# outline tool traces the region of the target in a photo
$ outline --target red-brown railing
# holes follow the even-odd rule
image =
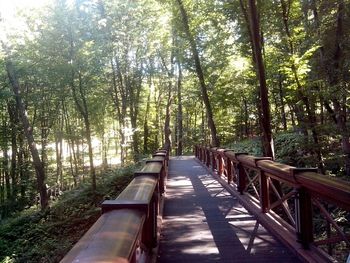
[[[262,224],[281,239],[301,257],[310,262],[324,262],[338,260],[345,261],[349,254],[350,248],[350,227],[349,223],[350,217],[350,182],[341,181],[318,173],[316,169],[310,169],[298,168],[275,162],[265,157],[256,157],[243,153],[236,153],[231,150],[196,146],[195,151],[196,157],[221,177],[225,177],[229,189],[239,191],[241,201],[256,215]]]
[[[166,179],[168,171],[168,159],[169,161],[168,149],[158,150],[154,155],[152,159],[148,160],[142,170],[134,173],[134,178],[131,182],[115,200],[107,200],[102,203],[102,215],[96,222],[61,261],[63,263],[80,262],[89,263],[96,262],[135,263],[140,261],[145,262],[151,256],[150,251],[157,245],[157,217],[159,209],[159,202],[161,194],[164,192]]]

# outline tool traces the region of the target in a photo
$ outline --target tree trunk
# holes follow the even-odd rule
[[[167,102],[166,107],[165,119],[164,126],[164,138],[165,138],[164,142],[164,146],[167,147],[171,147],[171,138],[170,119],[170,115],[172,100],[171,87],[171,83],[169,87]]]
[[[10,174],[8,169],[9,159],[7,146],[2,149],[3,153],[3,161],[2,163],[4,176],[5,180],[6,198],[9,200],[11,200],[11,189],[10,178]]]
[[[125,127],[126,107],[126,97],[125,99],[123,88],[124,82],[119,68],[117,59],[113,60],[111,60],[112,76],[112,96],[116,111],[117,111],[117,115],[119,127],[118,130],[120,137],[120,157],[121,165],[123,166],[125,161],[126,155],[125,151],[127,150],[125,144],[126,144],[125,137],[125,133],[124,133],[126,126]],[[115,61],[116,67],[115,68],[114,62]],[[118,89],[118,84],[119,86],[119,92]]]
[[[130,119],[131,123],[132,133],[133,143],[132,141],[133,147],[133,158],[135,162],[137,162],[139,158],[140,151],[139,150],[139,146],[140,142],[139,141],[139,137],[137,127],[138,109],[139,99],[141,88],[141,80],[136,86],[136,92],[135,92],[132,87],[129,91],[130,96],[129,94],[130,100],[129,98]]]
[[[92,191],[95,192],[96,190],[96,173],[94,165],[93,156],[93,150],[91,136],[91,131],[89,118],[86,116],[85,115],[84,120],[86,131],[86,136],[88,147],[88,151],[90,167],[90,172],[92,187]]]
[[[96,174],[93,159],[93,153],[91,137],[91,132],[89,116],[87,103],[83,88],[81,72],[78,72],[78,91],[77,88],[74,82],[75,82],[74,77],[74,71],[72,71],[71,88],[73,96],[74,101],[77,109],[83,119],[85,131],[86,138],[88,146],[88,153],[89,157],[90,171],[91,185],[93,193],[97,192],[96,191]],[[79,91],[79,99],[78,96],[77,91],[78,93]],[[83,165],[84,167],[84,163],[83,161]]]
[[[160,115],[161,111],[158,109],[161,109],[161,102],[162,98],[160,93],[157,98],[155,94],[155,104],[157,105],[156,107],[155,124],[155,130],[158,131],[160,130]],[[156,144],[156,148],[159,148],[159,134],[160,136],[159,132],[156,132],[155,137]]]
[[[280,105],[281,109],[281,115],[283,127],[284,132],[285,131],[287,131],[287,122],[285,110],[284,96],[283,91],[283,86],[282,82],[281,75],[279,75],[279,86],[278,84],[279,90]]]
[[[62,142],[61,131],[59,131],[58,134],[55,134],[55,140],[56,158],[56,183],[58,183],[61,181],[62,173]]]
[[[19,144],[17,156],[18,162],[19,171],[20,185],[21,200],[21,204],[24,205],[26,201],[26,191],[28,187],[29,179],[28,160],[28,156],[27,151],[24,144],[24,138],[23,134],[20,133],[18,136],[18,146]]]
[[[201,133],[200,133],[204,144],[205,143],[206,145],[207,141],[207,137],[205,124],[206,122],[206,115],[205,108],[203,106],[203,102],[202,100],[201,107]]]
[[[11,61],[7,60],[6,63],[6,68],[16,100],[16,105],[18,109],[21,120],[32,157],[37,179],[37,185],[40,196],[41,209],[45,209],[48,205],[48,201],[45,182],[45,172],[43,164],[41,160],[34,140],[32,127],[30,125],[25,108],[23,104],[22,99],[20,95],[20,88],[14,69],[13,65]]]
[[[145,153],[149,153],[149,148],[148,144],[149,136],[149,130],[148,121],[150,109],[150,98],[151,94],[149,93],[147,98],[146,109],[144,120],[144,134],[143,139],[144,137],[143,148],[143,152]]]
[[[16,178],[17,178],[18,171],[17,167],[19,167],[19,166],[17,162],[17,156],[18,148],[17,143],[18,125],[19,121],[18,116],[18,111],[16,107],[12,103],[8,103],[8,112],[10,117],[11,133],[11,162],[10,175],[12,183],[11,195],[13,196],[13,201],[15,201],[17,197],[17,182]]]
[[[190,31],[189,25],[189,21],[188,16],[183,4],[182,0],[177,0],[178,6],[181,14],[183,26],[191,48],[193,59],[194,59],[197,76],[199,80],[201,91],[202,97],[206,110],[207,116],[208,126],[211,132],[212,142],[212,146],[216,147],[220,147],[220,142],[218,137],[216,128],[213,116],[212,108],[210,103],[206,85],[204,75],[201,64],[197,47],[195,40]]]
[[[178,105],[177,120],[177,151],[176,155],[180,157],[183,153],[183,118],[182,99],[182,71],[180,62],[178,62],[178,73],[177,92],[177,101]]]
[[[8,145],[8,137],[9,131],[8,127],[7,122],[8,121],[6,117],[3,117],[3,124],[2,122],[3,128],[2,132],[3,136],[3,144],[1,144],[1,149],[3,153],[2,166],[3,175],[5,180],[5,185],[1,184],[3,191],[6,189],[6,199],[11,200],[11,188],[10,179],[9,164]]]
[[[244,96],[243,98],[244,112],[244,137],[247,138],[249,137],[249,118],[248,107],[247,100]],[[242,134],[243,136],[243,133]]]
[[[69,119],[68,113],[64,102],[62,102],[63,113],[62,111],[63,117],[62,122],[66,123],[65,124],[66,133],[68,134],[68,144],[70,156],[70,159],[71,173],[76,187],[77,183],[77,178],[79,175],[78,161],[79,157],[79,148],[77,143],[77,153],[75,150],[75,140],[73,137],[73,133]],[[63,177],[61,181],[60,179],[60,187],[63,186]],[[62,146],[61,148],[61,153],[62,151]],[[63,131],[63,126],[62,129]],[[73,168],[74,165],[74,170]]]
[[[256,65],[256,69],[260,85],[261,118],[261,123],[263,138],[263,145],[264,155],[270,157],[274,158],[274,151],[272,135],[271,126],[270,108],[268,98],[268,91],[266,83],[265,69],[261,49],[261,40],[259,27],[258,14],[256,9],[256,5],[255,0],[249,0],[251,19],[251,29],[253,38],[252,39],[253,44],[254,52],[253,56],[255,57]]]

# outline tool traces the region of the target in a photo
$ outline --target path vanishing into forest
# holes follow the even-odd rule
[[[192,156],[175,157],[170,159],[169,174],[165,201],[158,259],[158,263],[194,262],[299,262],[298,258],[284,246],[261,225],[258,220],[243,207],[235,196],[231,195],[208,171],[201,163]]]

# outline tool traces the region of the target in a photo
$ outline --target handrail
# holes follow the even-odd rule
[[[251,156],[246,153],[236,153],[232,150],[213,148],[202,146],[195,146],[195,156],[220,177],[227,177],[227,183],[240,193],[242,200],[256,212],[257,217],[267,224],[281,238],[302,257],[308,261],[315,255],[313,261],[333,261],[332,253],[335,243],[341,243],[350,250],[350,236],[345,227],[336,222],[332,213],[336,209],[349,213],[350,209],[350,183],[332,178],[328,176],[317,173],[317,169],[309,168],[299,168],[272,161],[271,158]],[[317,216],[317,220],[324,219],[326,231],[325,235],[321,235],[312,227]]]
[[[168,166],[169,154],[168,149],[161,149],[154,154],[152,159],[148,160],[142,169],[134,173],[134,178],[115,200],[107,200],[102,203],[102,215],[61,261],[61,263],[83,262],[86,263],[98,262],[135,263],[139,261],[143,261],[149,257],[151,249],[157,245],[157,217],[159,209],[159,200],[162,193],[164,192]]]

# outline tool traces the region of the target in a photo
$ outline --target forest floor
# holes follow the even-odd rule
[[[49,208],[44,211],[39,211],[37,207],[33,207],[22,212],[11,218],[5,220],[0,223],[0,263],[29,262],[59,262],[63,257],[91,226],[101,214],[99,205],[103,200],[116,198],[119,194],[133,178],[133,173],[136,168],[134,165],[129,167],[112,170],[102,173],[98,180],[97,190],[95,201],[90,187],[86,185],[79,186],[78,188],[65,192],[58,200],[51,203]]]

